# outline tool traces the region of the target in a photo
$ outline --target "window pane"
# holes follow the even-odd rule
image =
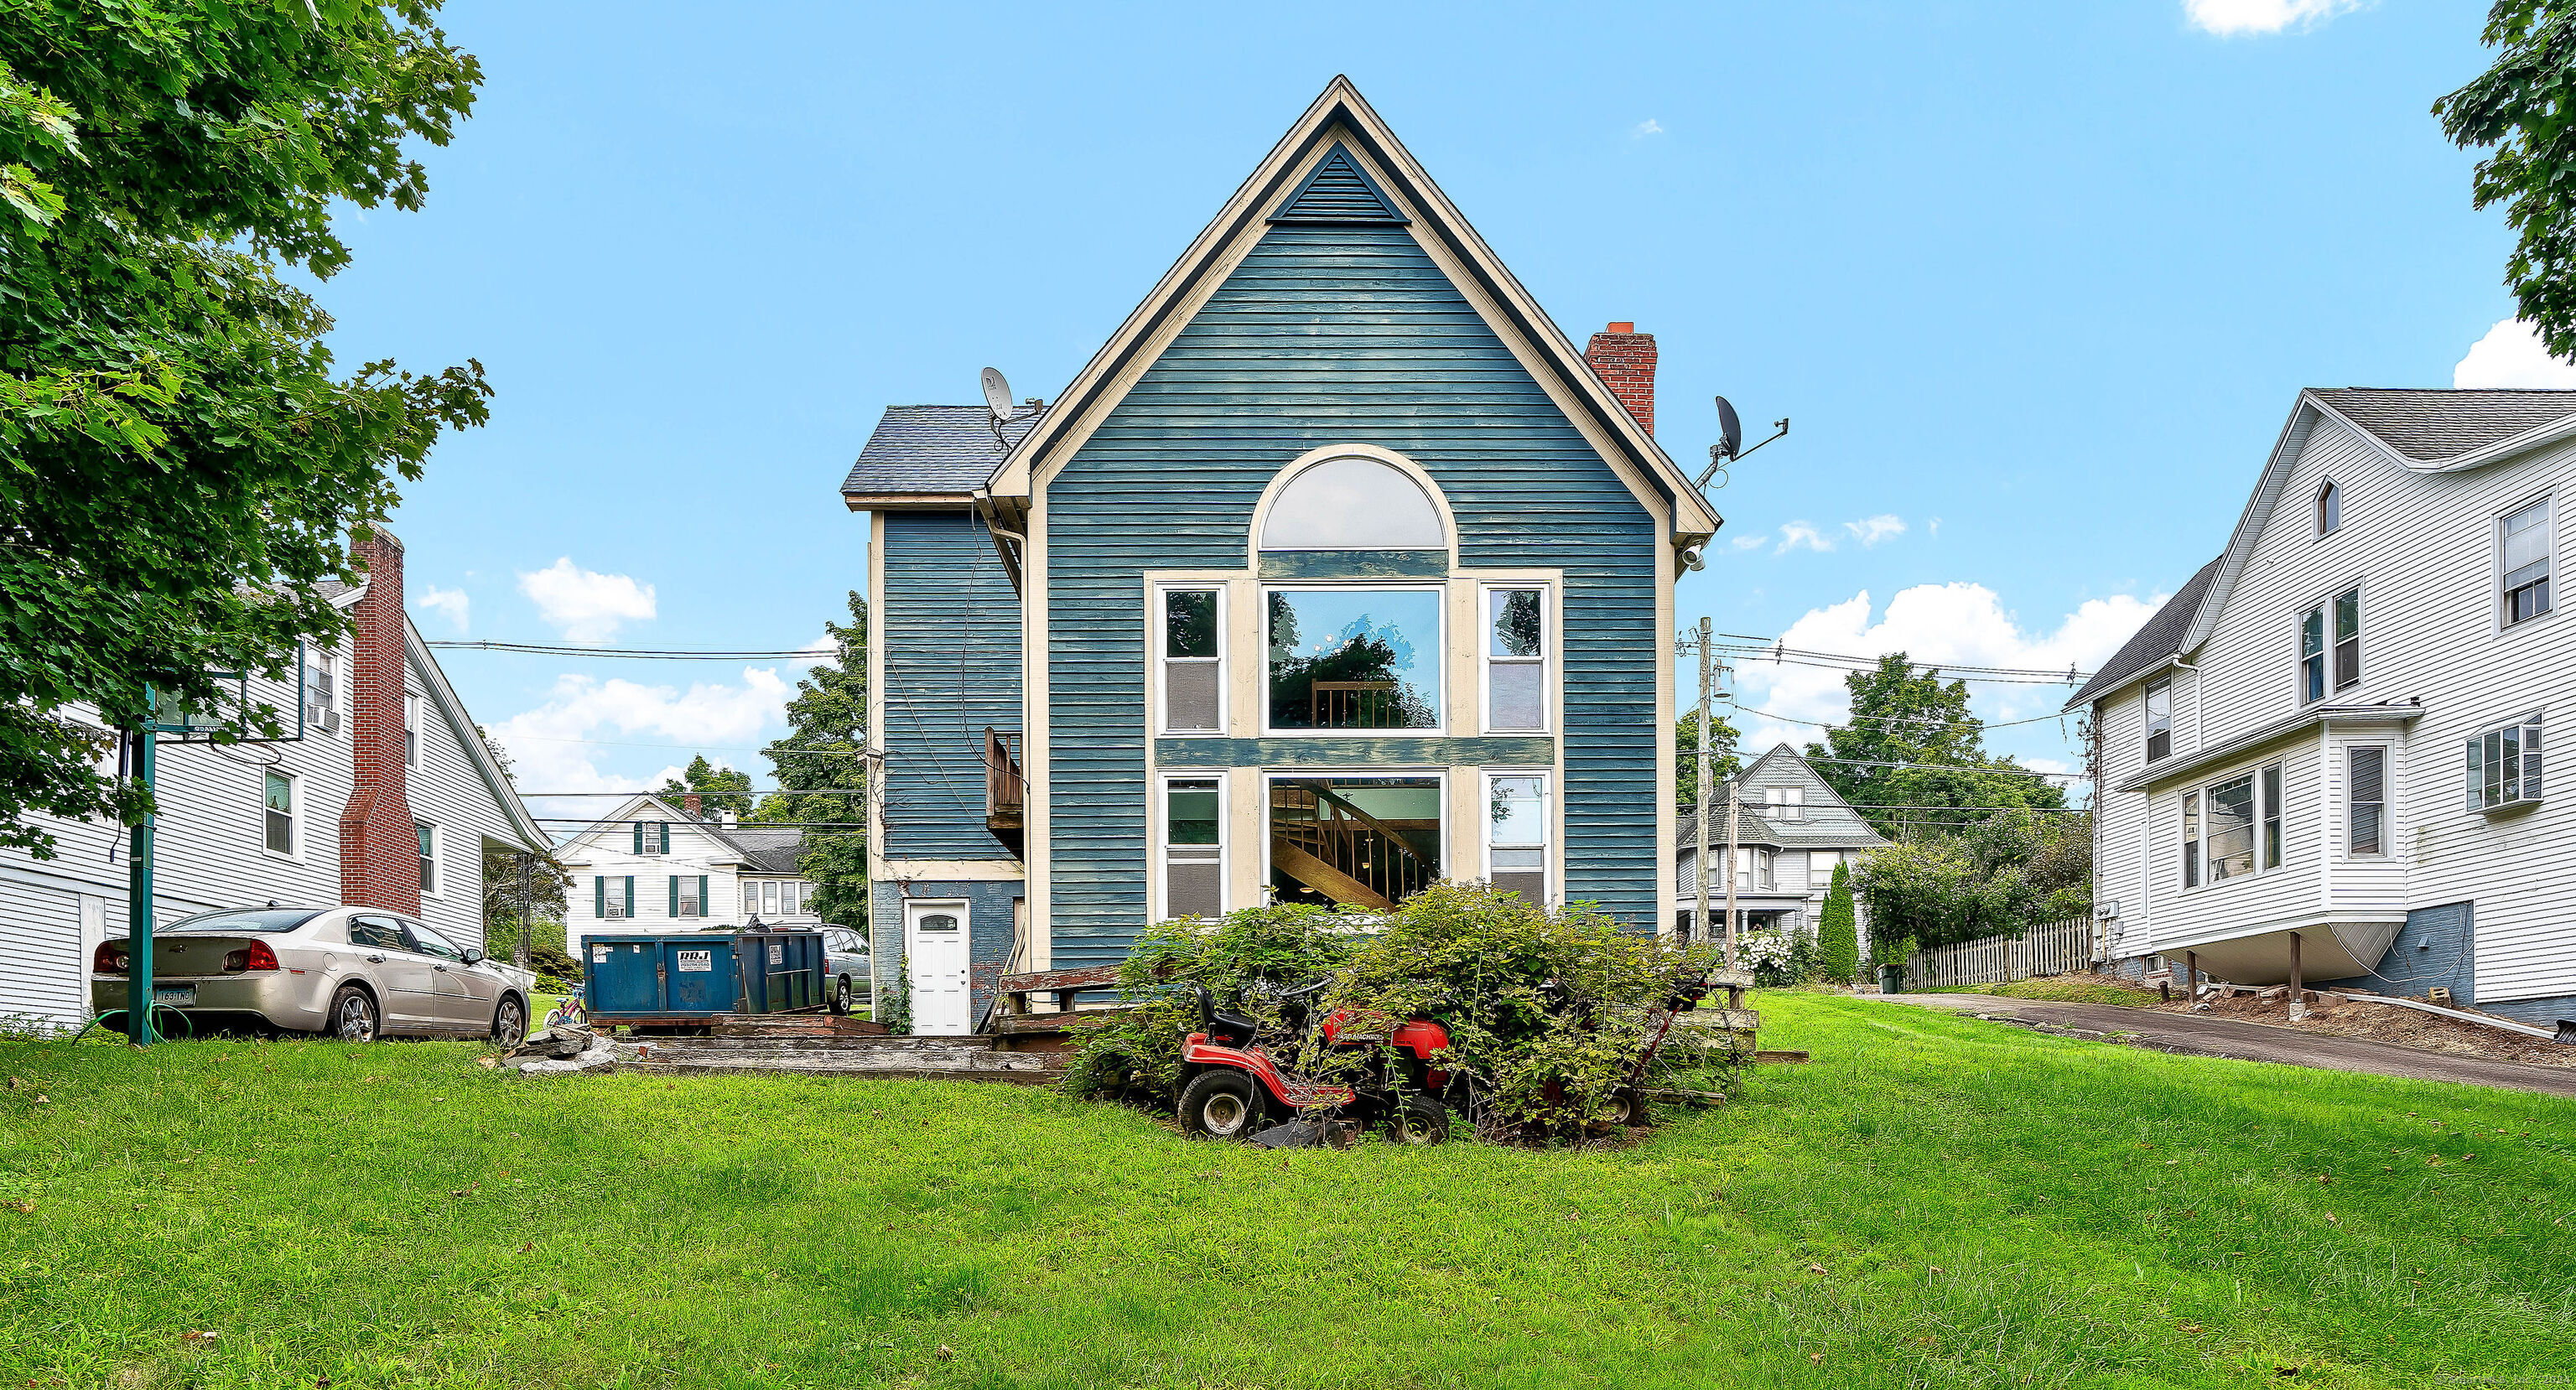
[[[1496,662],[1489,669],[1491,707],[1489,723],[1496,731],[1538,731],[1546,728],[1546,697],[1545,664],[1541,662]]]
[[[1489,655],[1497,657],[1540,657],[1544,655],[1544,614],[1541,590],[1495,590],[1490,592],[1491,644]]]
[[[2186,794],[2183,801],[2182,847],[2183,879],[2185,886],[2196,886],[2199,881],[2200,826],[2199,793]]]
[[[2376,855],[2384,852],[2382,840],[2382,818],[2384,783],[2384,749],[2373,747],[2351,749],[2348,753],[2349,849],[2352,854]]]
[[[1547,842],[1548,814],[1545,778],[1511,776],[1489,779],[1488,813],[1489,820],[1488,841],[1497,848],[1497,864],[1501,863],[1499,852],[1504,847],[1543,847]]]
[[[1166,593],[1165,655],[1176,657],[1213,657],[1218,656],[1216,622],[1217,596],[1214,591],[1175,591]]]
[[[2319,494],[2318,507],[2318,529],[2321,534],[2333,532],[2340,527],[2340,491],[2335,485],[2330,484]]]
[[[421,924],[409,924],[408,929],[420,954],[448,960],[461,960],[461,951],[437,933]]]
[[[1381,908],[1404,899],[1442,877],[1442,795],[1438,778],[1317,777],[1273,779],[1269,785],[1269,821],[1273,886],[1279,902]]]
[[[2208,795],[2207,861],[2212,883],[2254,871],[2254,779],[2249,773],[2212,787]]]
[[[433,830],[430,826],[416,823],[420,869],[420,889],[425,893],[437,891]]]
[[[1272,728],[1437,728],[1441,695],[1440,594],[1426,591],[1318,590],[1269,592],[1268,597],[1268,688]]]
[[[2282,828],[2282,768],[2276,764],[2262,770],[2262,812],[2264,819],[2263,866],[2268,869],[2280,867],[2282,860],[2281,832]]]
[[[292,784],[290,778],[274,772],[266,773],[266,805],[268,810],[281,813],[292,813]]]
[[[1212,779],[1174,780],[1166,785],[1166,843],[1175,846],[1214,846],[1220,843],[1220,801],[1217,782]]]
[[[2336,638],[2339,643],[2359,636],[2359,594],[2356,588],[2338,596],[2335,602],[2335,618]]]
[[[1446,535],[1433,504],[1411,477],[1398,469],[1370,458],[1348,457],[1323,461],[1300,472],[1277,496],[1264,522],[1262,550],[1365,550],[1446,549]]]
[[[778,884],[774,881],[765,881],[762,886],[763,912],[776,915],[779,909]]]
[[[959,920],[956,916],[942,913],[925,915],[917,920],[916,931],[924,933],[945,933],[954,932],[959,929]]]
[[[1219,663],[1207,660],[1169,662],[1166,666],[1166,717],[1169,728],[1176,731],[1209,731],[1221,729]]]
[[[2309,611],[2303,621],[2301,631],[2301,652],[2303,656],[2314,656],[2322,653],[2324,649],[2324,609],[2320,607]]]
[[[1222,915],[1222,869],[1219,863],[1209,860],[1176,860],[1167,865],[1166,892],[1166,913],[1173,918],[1215,918]]]

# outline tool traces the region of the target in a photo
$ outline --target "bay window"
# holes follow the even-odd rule
[[[2186,793],[2182,803],[2182,877],[2185,888],[2215,884],[2281,867],[2283,765],[2273,762],[2211,783]]]
[[[2484,732],[2467,741],[2467,809],[2476,813],[2535,802],[2542,796],[2542,731],[2537,714]]]

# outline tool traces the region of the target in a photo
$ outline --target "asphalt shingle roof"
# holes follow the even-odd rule
[[[2312,388],[2310,393],[2406,457],[2421,462],[2437,462],[2459,456],[2576,415],[2576,390],[2461,390],[2369,388]]]
[[[2067,703],[2069,707],[2091,701],[2099,693],[2111,690],[2137,673],[2176,653],[2191,621],[2225,557],[2221,555],[2204,565],[2123,645]]]
[[[987,407],[980,405],[888,406],[841,488],[845,495],[953,495],[984,487],[1005,453],[996,439]],[[1043,415],[1042,407],[1023,404],[1003,424],[1003,435],[1015,445]]]
[[[744,853],[750,868],[758,872],[795,873],[802,842],[802,831],[794,829],[758,829],[737,825],[722,832]]]

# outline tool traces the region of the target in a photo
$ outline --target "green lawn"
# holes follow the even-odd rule
[[[2576,1346],[2576,1104],[2540,1096],[2163,1056],[1859,999],[1769,995],[1765,1046],[1812,1050],[1814,1064],[1763,1069],[1732,1111],[1688,1116],[1622,1152],[1261,1151],[1184,1141],[1144,1115],[1002,1086],[761,1078],[517,1077],[480,1068],[469,1044],[186,1043],[135,1055],[109,1045],[0,1044],[0,1070],[27,1084],[0,1092],[0,1384],[86,1387],[920,1387],[2281,1385],[2425,1387],[2447,1374],[2560,1383]]]
[[[2078,973],[2049,977],[2037,977],[2003,984],[1923,988],[1922,993],[1965,993],[2043,1001],[2102,1004],[2135,1007],[2159,1002],[2154,989],[2111,982],[2089,974]]]

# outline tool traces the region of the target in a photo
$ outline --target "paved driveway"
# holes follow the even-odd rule
[[[2576,1070],[2445,1054],[2379,1041],[2345,1038],[2204,1015],[2174,1014],[2108,1005],[2037,1001],[1983,995],[1943,993],[1883,996],[1888,1001],[2059,1027],[2125,1035],[2116,1040],[2175,1054],[2232,1058],[2395,1077],[2465,1083],[2576,1097]]]

